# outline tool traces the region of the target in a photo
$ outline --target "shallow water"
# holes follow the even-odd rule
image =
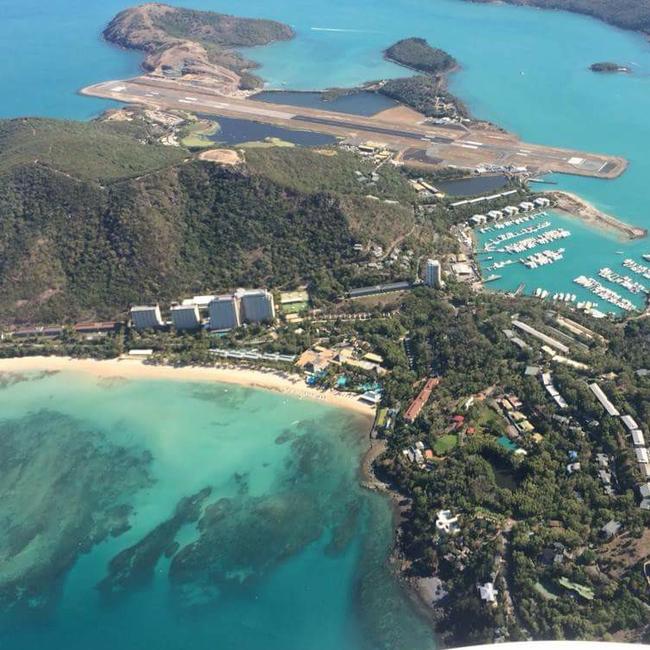
[[[210,648],[333,649],[432,647],[431,632],[414,613],[385,565],[392,534],[389,502],[358,487],[358,465],[367,427],[357,415],[317,403],[288,398],[272,393],[219,384],[155,380],[101,381],[71,372],[40,377],[30,374],[0,390],[2,452],[1,548],[4,560],[0,575],[0,647],[70,649],[127,647]],[[199,520],[188,520],[171,534],[180,546],[169,560],[169,539],[157,547],[147,535],[171,517],[179,501],[209,486],[211,492],[201,503]],[[128,571],[113,575],[113,588],[99,592],[96,585],[107,578],[110,559],[146,538],[151,544]],[[114,536],[98,533],[116,519],[115,505],[128,506],[129,529]],[[36,580],[36,547],[48,561]],[[385,617],[391,617],[391,630],[384,630]],[[20,471],[20,483],[8,485]]]

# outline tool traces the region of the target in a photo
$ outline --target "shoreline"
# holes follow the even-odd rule
[[[375,417],[375,408],[365,404],[354,397],[337,393],[331,390],[321,390],[307,386],[302,378],[278,371],[275,372],[229,366],[179,366],[146,364],[142,359],[120,358],[105,360],[84,359],[56,356],[30,356],[0,359],[0,372],[14,373],[36,371],[73,371],[86,373],[100,379],[114,378],[135,379],[161,379],[204,382],[211,381],[270,391],[301,399],[307,399],[335,407],[346,409],[366,418],[369,432]]]
[[[574,218],[579,218],[588,225],[598,229],[613,231],[629,240],[641,239],[647,237],[648,230],[628,224],[609,214],[603,212],[581,197],[573,193],[561,190],[542,192],[555,201],[554,209]]]

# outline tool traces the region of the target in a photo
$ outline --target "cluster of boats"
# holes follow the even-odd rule
[[[582,275],[574,279],[574,282],[580,286],[590,291],[604,300],[618,307],[624,311],[633,311],[636,309],[633,303],[629,300],[620,296],[617,292],[609,289],[593,278]]]
[[[519,225],[536,219],[543,216],[547,216],[547,213],[542,211],[535,213],[523,215],[514,219],[511,219],[498,222],[490,226],[481,227],[480,232],[483,233],[491,232],[496,229],[499,230],[515,225]]]
[[[518,242],[514,243],[508,244],[497,252],[520,253],[544,244],[548,244],[554,241],[566,238],[571,236],[571,232],[563,228],[555,228],[535,237],[529,237]]]
[[[556,293],[550,298],[555,301],[568,302],[575,302],[577,298],[576,294],[564,293]],[[550,295],[548,290],[544,289],[538,287],[534,292],[534,296],[539,298],[546,299]]]
[[[531,254],[525,258],[521,258],[520,262],[530,269],[534,269],[543,266],[552,264],[564,258],[565,248],[561,248],[556,251],[552,250],[545,250],[541,252]]]
[[[623,287],[634,294],[644,293],[648,294],[648,289],[641,283],[634,280],[628,276],[622,275],[615,272],[611,269],[607,267],[604,267],[599,270],[599,276],[611,282]]]
[[[491,252],[495,250],[495,247],[504,242],[545,229],[551,225],[550,221],[547,220],[540,223],[529,226],[518,231],[509,231],[489,240],[485,245],[484,250],[487,252]]]
[[[504,260],[496,262],[490,266],[487,267],[487,270],[490,271],[497,270],[513,264],[516,262],[514,259],[506,259],[508,260]]]
[[[642,275],[646,279],[650,280],[650,268],[634,261],[634,260],[628,258],[624,260],[623,265],[626,268],[637,274]]]

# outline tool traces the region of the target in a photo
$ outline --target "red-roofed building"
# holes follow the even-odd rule
[[[437,387],[440,382],[439,378],[429,378],[421,391],[409,406],[404,416],[404,419],[409,422],[414,422],[427,402],[434,388]]]

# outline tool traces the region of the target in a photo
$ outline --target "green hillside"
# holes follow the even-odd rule
[[[175,299],[188,293],[255,285],[282,286],[325,276],[337,286],[334,276],[341,269],[349,279],[348,263],[354,260],[353,244],[362,239],[386,244],[413,230],[414,219],[411,207],[367,200],[354,185],[348,192],[334,180],[350,173],[348,157],[320,156],[323,184],[308,176],[299,183],[288,182],[294,172],[288,161],[266,149],[264,156],[273,163],[273,174],[258,155],[251,167],[234,170],[194,159],[178,164],[187,154],[183,150],[143,144],[112,126],[49,121],[0,122],[0,158],[0,311],[3,322],[56,322],[121,315],[134,302]],[[394,178],[390,181],[403,193],[406,188]],[[319,154],[291,150],[300,157]]]
[[[86,180],[106,182],[136,176],[180,162],[188,153],[182,149],[147,143],[148,133],[144,127],[125,122],[86,122],[58,121],[36,118],[21,118],[0,121],[0,173],[4,173],[17,166],[28,165],[41,165]]]

